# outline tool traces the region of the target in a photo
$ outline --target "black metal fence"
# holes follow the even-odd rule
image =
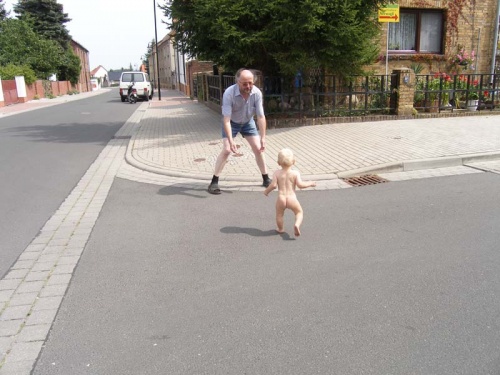
[[[267,113],[303,117],[326,117],[377,114],[387,114],[393,112],[395,108],[395,101],[390,101],[394,91],[394,82],[395,76],[389,75],[374,75],[372,76],[355,76],[345,79],[334,76],[315,76],[295,77],[291,82],[280,78],[264,78],[264,94]]]
[[[500,75],[496,74],[463,74],[449,75],[445,73],[437,73],[432,75],[416,75],[416,80],[414,98],[414,108],[420,111],[435,112],[450,110],[450,111],[467,109],[474,110],[494,109],[498,105],[500,89]]]
[[[259,76],[255,84],[263,91],[266,116],[280,118],[328,117],[391,114],[395,113],[398,102],[398,83],[396,74],[384,75],[354,76],[345,79],[336,76],[316,75],[307,76],[298,75],[292,78]],[[414,94],[412,104],[411,97],[407,99],[417,112],[438,112],[448,110],[452,111],[466,109],[471,100],[477,100],[475,108],[481,110],[488,109],[492,110],[499,106],[500,74],[463,74],[451,76],[443,73],[427,75],[415,75],[415,82],[412,86]],[[222,95],[226,88],[235,83],[234,76],[199,74],[194,77],[192,94],[200,100],[220,106],[222,102]]]

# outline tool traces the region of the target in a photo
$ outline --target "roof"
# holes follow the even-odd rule
[[[82,45],[73,39],[71,39],[71,43],[72,43],[77,46],[84,51],[88,53],[89,51]]]
[[[99,65],[99,66],[95,68],[91,71],[91,75],[94,75],[98,70],[102,68],[104,70],[107,72],[107,70],[101,65]]]

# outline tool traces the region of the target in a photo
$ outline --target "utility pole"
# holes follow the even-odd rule
[[[153,0],[154,8],[154,15],[155,35],[156,55],[156,65],[158,88],[158,100],[161,100],[160,79],[159,72],[159,66],[158,49],[157,30],[156,10],[156,0]]]

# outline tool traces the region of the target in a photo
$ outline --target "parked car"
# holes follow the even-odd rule
[[[120,77],[119,92],[122,102],[125,102],[127,99],[128,91],[128,87],[134,82],[134,87],[137,91],[137,96],[147,101],[153,98],[154,90],[152,84],[149,79],[148,74],[143,72],[137,71],[132,71],[128,72],[123,72]]]

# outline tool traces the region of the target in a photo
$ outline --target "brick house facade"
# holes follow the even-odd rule
[[[149,58],[148,64],[149,64],[150,79],[155,83],[155,87],[158,86],[158,76],[159,74],[160,87],[163,89],[176,89],[176,73],[174,56],[173,39],[171,33],[168,33],[162,40],[158,42],[158,60],[156,54],[156,45],[152,45],[152,52]],[[160,68],[157,69],[157,61]]]
[[[467,67],[466,71],[472,73],[490,73],[492,66],[492,59],[497,41],[495,33],[495,20],[497,12],[498,0],[485,0],[481,2],[473,0],[435,0],[431,1],[419,0],[399,0],[400,16],[400,23],[382,23],[382,34],[380,42],[381,60],[373,65],[374,71],[379,74],[385,74],[385,57],[387,49],[389,54],[388,71],[402,67],[409,67],[413,63],[420,63],[425,68],[422,73],[441,71],[447,71],[451,74],[450,59],[457,54],[459,45],[470,55],[471,51],[475,52],[475,62]],[[415,29],[417,44],[422,45],[422,39],[435,37],[434,48],[430,45],[424,45],[421,51],[418,50],[419,45],[408,45],[401,50],[396,36],[398,27],[403,28],[402,24],[409,20],[405,25]],[[392,31],[388,42],[387,35],[388,29]],[[408,25],[413,18],[416,25]],[[424,19],[428,15],[428,22]],[[437,43],[441,44],[438,49]]]
[[[79,92],[87,92],[92,91],[90,80],[89,51],[79,43],[71,39],[71,46],[74,52],[79,58],[81,62],[81,67],[80,76],[76,87]]]

